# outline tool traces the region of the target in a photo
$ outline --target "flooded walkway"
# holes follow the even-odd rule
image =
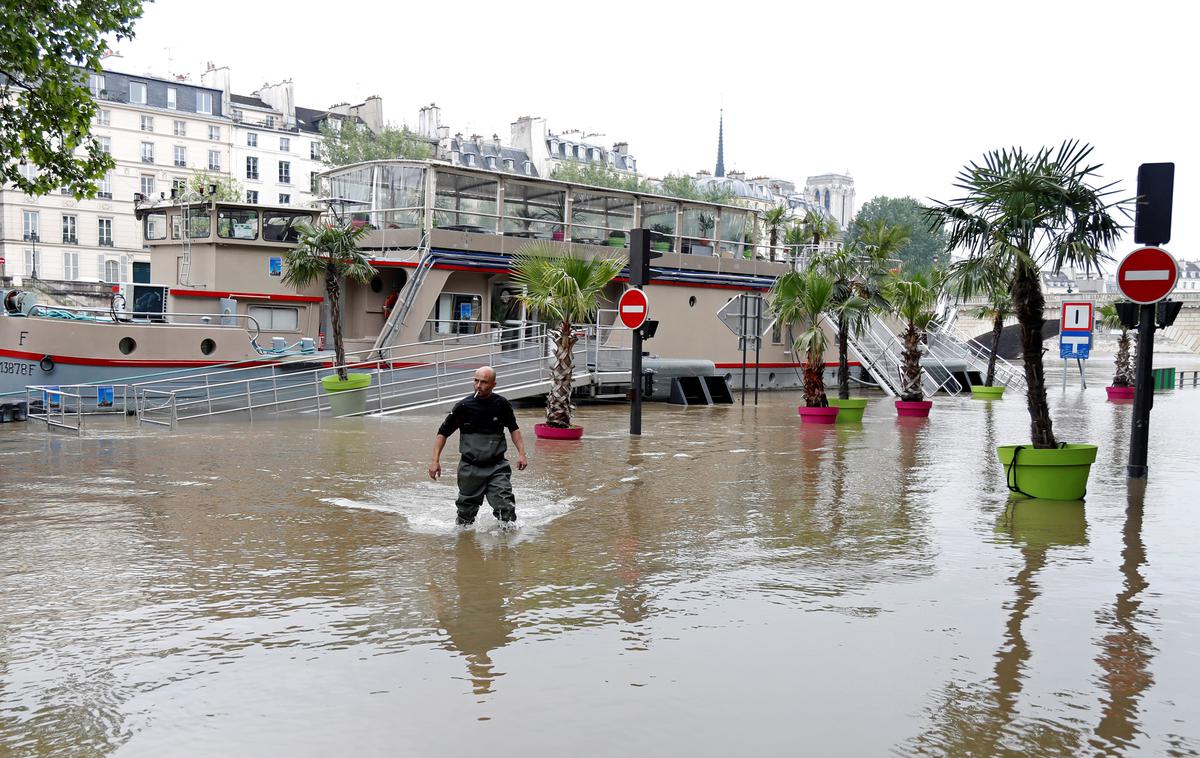
[[[432,484],[425,473],[438,416],[207,424],[168,433],[111,420],[79,439],[30,425],[0,425],[0,755],[61,755],[493,755],[958,755],[1197,754],[1200,750],[1200,514],[1194,441],[1200,422],[1200,389],[1159,394],[1153,413],[1150,486],[1129,493],[1124,475],[1132,406],[1108,404],[1100,383],[1050,392],[1059,439],[1100,444],[1086,504],[1008,503],[994,447],[1029,439],[1023,397],[993,403],[939,398],[928,421],[898,422],[888,400],[874,402],[861,428],[802,428],[796,415],[797,394],[763,394],[760,406],[689,409],[649,404],[641,440],[627,436],[628,406],[582,408],[582,443],[532,441],[536,407],[517,411],[530,439],[531,469],[515,475],[521,529],[503,533],[485,508],[475,530],[453,528],[453,476]]]

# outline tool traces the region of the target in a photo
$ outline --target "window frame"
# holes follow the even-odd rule
[[[143,105],[147,104],[148,91],[148,87],[145,82],[129,81],[129,103],[134,104],[139,104]],[[135,92],[140,93],[140,98],[135,98]]]

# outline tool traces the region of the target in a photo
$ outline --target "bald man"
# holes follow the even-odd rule
[[[511,404],[493,391],[496,385],[496,372],[491,366],[483,366],[474,372],[474,393],[457,402],[437,431],[432,462],[427,470],[432,480],[437,480],[441,474],[440,457],[448,437],[459,430],[461,459],[457,474],[459,496],[456,501],[458,525],[472,525],[485,496],[497,520],[507,523],[516,521],[515,502],[511,484],[511,467],[504,454],[508,451],[503,431],[507,428],[518,451],[517,468],[523,471],[528,465],[522,437]]]

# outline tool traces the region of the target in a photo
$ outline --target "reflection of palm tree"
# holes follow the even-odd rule
[[[997,531],[1007,535],[1020,549],[1024,564],[1010,582],[1015,588],[1015,597],[1007,606],[1009,614],[1005,624],[1004,640],[996,655],[993,676],[987,681],[975,683],[947,683],[940,702],[931,707],[933,725],[912,742],[910,752],[952,755],[1044,754],[1067,755],[1080,753],[1081,734],[1045,719],[1040,720],[1037,730],[1017,729],[1013,723],[1017,716],[1017,704],[1024,682],[1024,672],[1032,653],[1023,631],[1023,625],[1038,596],[1037,574],[1045,567],[1049,549],[1054,546],[1087,544],[1086,525],[1083,501],[1055,501],[1025,500],[1008,504],[997,525]]]
[[[511,642],[516,624],[507,617],[505,588],[509,583],[510,563],[506,548],[497,548],[495,557],[487,558],[472,533],[461,533],[455,546],[456,559],[454,580],[457,591],[456,601],[449,601],[435,584],[430,587],[439,623],[447,632],[446,649],[461,653],[466,659],[474,694],[486,694],[492,691],[492,681],[503,673],[494,672],[490,652]]]

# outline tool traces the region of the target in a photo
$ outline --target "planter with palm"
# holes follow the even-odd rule
[[[1120,237],[1123,227],[1113,214],[1119,212],[1128,216],[1128,201],[1117,201],[1113,184],[1095,184],[1100,166],[1089,162],[1093,147],[1070,139],[1058,147],[1027,152],[1019,148],[991,151],[978,163],[972,162],[959,173],[955,184],[965,195],[949,203],[937,202],[928,211],[932,218],[948,225],[948,248],[965,250],[968,266],[990,267],[1009,272],[1013,305],[1020,326],[1030,422],[1030,444],[1002,446],[998,454],[1008,473],[1009,488],[1017,493],[1056,499],[1081,499],[1096,446],[1086,445],[1061,445],[1055,436],[1046,396],[1041,327],[1045,302],[1040,283],[1041,268],[1057,271],[1066,266],[1087,270],[1095,268]],[[1063,460],[1061,470],[1048,462]]]
[[[711,241],[710,236],[715,226],[715,216],[705,213],[698,213],[697,222],[700,230],[701,238],[700,240],[701,244],[708,245]]]
[[[554,342],[554,359],[551,378],[551,389],[547,397],[546,424],[535,426],[535,432],[541,437],[564,438],[563,430],[572,430],[574,439],[582,434],[582,429],[571,425],[572,403],[573,349],[579,336],[573,326],[594,319],[608,283],[621,272],[626,262],[624,257],[599,257],[587,259],[572,254],[561,255],[559,247],[536,243],[522,248],[512,260],[512,281],[524,290],[518,297],[530,312],[535,312],[551,326],[549,333]]]
[[[798,409],[804,422],[829,424],[836,420],[839,409],[829,404],[824,385],[824,355],[827,345],[827,338],[821,323],[823,314],[834,305],[834,281],[814,267],[802,272],[789,272],[778,278],[774,284],[769,295],[771,309],[779,321],[790,329],[794,323],[803,330],[794,339],[793,350],[804,357],[802,365],[805,406]]]
[[[864,259],[868,252],[859,246],[842,248],[815,260],[813,267],[832,280],[834,288],[832,302],[827,314],[836,327],[836,341],[838,353],[838,367],[837,372],[838,398],[829,400],[830,404],[841,409],[838,418],[839,422],[861,421],[867,402],[866,398],[850,398],[849,373],[849,342],[851,334],[860,334],[869,323],[870,312],[879,293],[875,285],[876,281]]]
[[[1132,339],[1127,326],[1121,320],[1113,302],[1099,308],[1097,312],[1097,322],[1101,327],[1111,330],[1119,329],[1120,333],[1115,361],[1115,369],[1111,386],[1106,388],[1109,400],[1131,400],[1134,396],[1134,363],[1131,348]]]
[[[939,293],[939,282],[936,270],[931,277],[919,272],[893,276],[886,284],[886,296],[894,313],[903,321],[905,326],[902,336],[902,388],[899,399],[895,404],[899,416],[927,417],[933,402],[925,399],[922,383],[921,344],[926,340],[926,333],[935,316],[935,309]]]
[[[365,226],[301,223],[296,225],[298,244],[283,255],[283,282],[299,289],[323,279],[329,313],[336,368],[336,374],[322,379],[326,392],[335,393],[365,389],[370,383],[371,374],[352,374],[347,371],[340,308],[342,279],[363,284],[370,282],[377,272],[357,247],[357,242],[369,231]],[[356,412],[350,407],[365,403],[365,394],[360,391],[339,399],[335,413]]]

